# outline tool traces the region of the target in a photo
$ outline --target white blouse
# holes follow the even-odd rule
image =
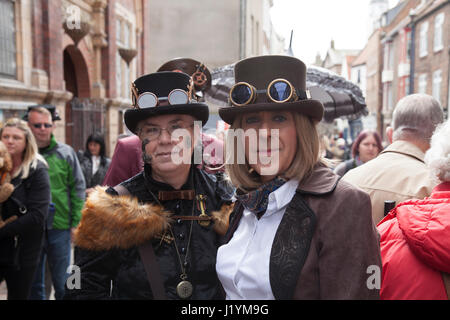
[[[226,299],[253,299],[255,300],[274,299],[270,284],[269,273],[269,267],[272,244],[277,230],[288,204],[292,199],[295,194],[298,184],[298,180],[290,180],[273,192],[269,194],[269,198],[267,210],[262,217],[258,221],[256,215],[245,209],[239,224],[233,236],[229,242],[218,249],[216,266],[216,270],[219,278],[226,293]]]
[[[91,157],[92,161],[92,175],[94,175],[97,171],[100,165],[101,158],[100,156],[96,156],[92,155]]]

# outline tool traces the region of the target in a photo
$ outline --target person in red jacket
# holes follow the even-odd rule
[[[426,163],[439,183],[433,190],[430,196],[422,200],[414,199],[401,202],[377,225],[381,237],[380,242],[382,261],[382,276],[380,298],[387,300],[435,300],[448,299],[450,295],[450,167],[450,121],[448,120],[434,132],[431,142],[431,147],[427,152],[425,158]]]
[[[108,186],[115,186],[121,182],[126,180],[141,172],[145,166],[142,157],[142,145],[138,136],[135,135],[127,137],[118,140],[114,152],[111,162],[102,184]]]

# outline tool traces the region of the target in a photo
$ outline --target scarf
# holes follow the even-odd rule
[[[272,192],[276,190],[283,185],[286,181],[285,179],[278,177],[264,184],[257,189],[245,194],[236,194],[236,198],[242,203],[245,208],[258,216],[262,215],[267,209],[268,203],[268,197]]]

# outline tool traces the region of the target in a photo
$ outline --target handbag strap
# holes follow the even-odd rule
[[[138,246],[139,253],[145,269],[148,281],[150,285],[153,295],[154,299],[159,300],[166,300],[165,290],[163,285],[162,278],[151,241],[148,241]],[[119,195],[131,195],[128,189],[121,185],[118,185],[113,188]]]
[[[443,272],[441,272],[444,283],[444,284],[446,291],[447,295],[447,299],[450,300],[450,274]]]

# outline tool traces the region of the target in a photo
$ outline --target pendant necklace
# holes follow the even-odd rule
[[[180,264],[181,272],[180,279],[182,280],[178,284],[176,288],[177,295],[182,299],[187,299],[192,295],[193,291],[193,286],[191,282],[186,279],[188,279],[186,271],[188,254],[189,252],[191,238],[193,225],[193,220],[191,220],[190,230],[189,234],[188,241],[185,258],[183,263],[177,245],[176,240],[173,240],[176,251],[178,259]],[[173,238],[175,238],[171,226],[168,227]],[[194,203],[193,202],[192,207],[193,205],[192,214],[194,210]]]
[[[192,295],[193,291],[193,287],[192,282],[188,281],[188,277],[186,272],[187,262],[189,252],[190,244],[193,228],[193,218],[191,221],[189,234],[185,257],[183,262],[180,255],[175,236],[172,230],[171,224],[168,228],[172,237],[175,248],[180,265],[181,273],[180,277],[181,281],[178,284],[176,288],[177,295],[182,299],[187,299]],[[158,199],[153,193],[150,189],[148,184],[147,179],[143,179],[147,189],[151,195],[161,208],[165,208]],[[194,210],[196,197],[195,196],[192,203],[192,207],[191,216],[195,215],[194,214]],[[161,237],[164,238],[164,235]],[[144,176],[145,178],[145,171]]]

